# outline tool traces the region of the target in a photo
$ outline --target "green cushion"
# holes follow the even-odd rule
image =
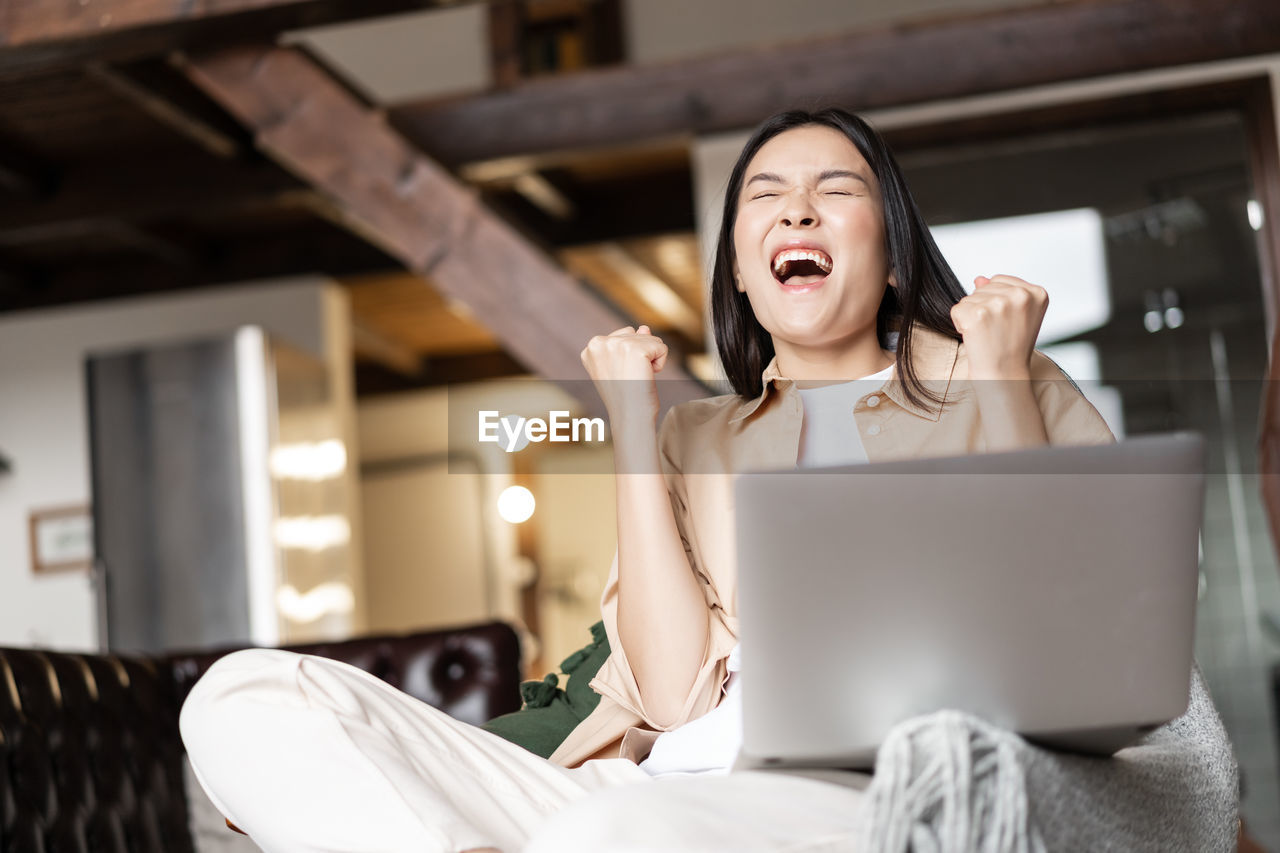
[[[548,674],[543,680],[522,682],[521,691],[524,704],[521,710],[495,718],[483,724],[483,728],[544,758],[548,758],[575,727],[596,708],[600,697],[588,684],[611,653],[602,621],[591,626],[592,642],[561,662],[560,670],[568,677],[563,689],[556,674]]]

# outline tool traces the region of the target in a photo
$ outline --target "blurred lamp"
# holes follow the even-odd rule
[[[349,544],[351,534],[349,521],[343,516],[339,515],[281,517],[276,520],[274,528],[274,539],[277,547],[317,552]]]
[[[500,516],[506,521],[513,524],[519,524],[529,519],[533,514],[536,502],[530,490],[522,486],[510,486],[500,494],[497,504]]]
[[[318,481],[337,477],[346,470],[347,456],[344,444],[336,438],[324,441],[281,444],[271,451],[269,463],[273,475],[279,479]]]
[[[330,581],[319,585],[302,594],[293,585],[286,585],[280,588],[276,595],[277,606],[280,612],[291,621],[301,623],[309,623],[331,614],[347,614],[353,611],[355,603],[353,591],[346,583]]]

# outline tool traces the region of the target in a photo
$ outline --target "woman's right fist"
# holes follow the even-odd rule
[[[665,365],[669,349],[645,324],[636,329],[628,326],[605,335],[593,337],[581,354],[581,360],[608,410],[614,433],[632,422],[641,423],[641,418],[648,417],[651,423],[656,421],[658,402],[655,376]]]
[[[596,381],[616,379],[648,379],[661,370],[665,364],[668,348],[659,338],[653,335],[647,325],[641,325],[638,329],[628,326],[605,335],[596,336],[591,339],[581,354],[581,359],[592,379]]]

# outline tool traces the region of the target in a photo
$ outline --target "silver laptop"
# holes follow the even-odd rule
[[[744,739],[738,767],[871,767],[880,742],[897,722],[942,709],[965,710],[1050,747],[1107,755],[1184,712],[1188,705],[1204,487],[1204,442],[1194,433],[1135,438],[1108,446],[1043,448],[1021,452],[740,475],[735,484]]]

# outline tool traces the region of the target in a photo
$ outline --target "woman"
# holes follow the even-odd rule
[[[724,774],[736,750],[736,620],[728,473],[742,468],[780,467],[1113,440],[1101,418],[1049,360],[1032,349],[1047,302],[1042,289],[1011,276],[980,277],[967,297],[941,257],[886,146],[862,120],[841,111],[781,114],[759,127],[742,152],[728,185],[712,289],[717,346],[735,393],[674,407],[658,429],[655,377],[667,358],[666,346],[644,326],[594,338],[582,358],[609,410],[617,471],[618,551],[602,603],[612,654],[592,684],[603,698],[547,762],[482,730],[460,724],[356,669],[330,661],[263,649],[225,657],[195,686],[180,723],[197,775],[219,809],[266,850],[849,850],[862,824],[863,798],[850,777],[828,781],[760,773]],[[870,387],[848,383],[870,376]]]
[[[652,376],[663,367],[667,348],[644,327],[622,329],[589,343],[583,358],[606,403],[613,432],[618,486],[618,555],[602,604],[613,654],[592,685],[606,700],[551,758],[570,765],[588,756],[616,755],[617,739],[629,733],[627,754],[636,760],[652,740],[642,729],[666,730],[700,717],[718,704],[735,638],[730,471],[1014,449],[1048,443],[1102,443],[1114,440],[1100,416],[1048,358],[1032,350],[1048,301],[1043,289],[1011,276],[978,277],[975,292],[966,297],[933,241],[887,146],[864,121],[840,110],[783,113],[761,124],[745,146],[729,178],[712,280],[712,307],[718,350],[735,394],[673,407],[655,439],[657,401]],[[849,389],[831,383],[865,378],[875,387]],[[835,422],[817,415],[835,408]],[[666,483],[653,475],[661,461]]]

